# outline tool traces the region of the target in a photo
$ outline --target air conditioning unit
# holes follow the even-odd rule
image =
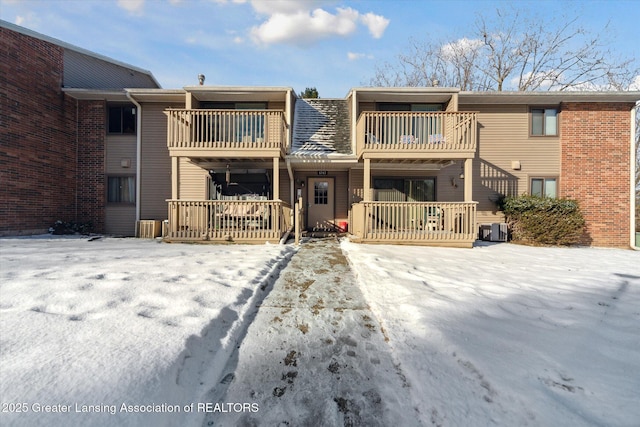
[[[500,242],[506,242],[508,237],[508,231],[506,223],[493,223],[489,224],[481,224],[479,236],[481,240],[487,241]]]
[[[162,228],[161,221],[151,220],[141,220],[136,222],[136,237],[150,239],[152,239],[161,235]]]

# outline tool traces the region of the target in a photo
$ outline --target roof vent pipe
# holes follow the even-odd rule
[[[203,85],[205,80],[205,75],[203,74],[199,74],[198,77],[199,85]]]
[[[434,78],[432,81],[432,86],[434,87],[438,87],[439,85],[439,80]]]

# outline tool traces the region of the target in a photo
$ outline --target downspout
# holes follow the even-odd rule
[[[134,99],[129,91],[126,91],[126,96],[136,107],[136,182],[136,188],[135,192],[136,200],[136,222],[141,220],[141,206],[140,202],[141,198],[141,145],[142,121],[142,106]]]
[[[286,164],[289,177],[290,181],[290,201],[292,208],[295,204],[295,184],[293,172],[292,170],[290,158],[286,158]]]
[[[631,249],[640,250],[640,248],[636,244],[635,232],[636,228],[635,220],[636,200],[635,175],[636,177],[636,157],[638,153],[636,149],[636,133],[639,131],[636,128],[636,117],[637,113],[640,108],[640,101],[637,101],[634,107],[631,111],[631,154],[630,159],[631,165],[630,169],[631,171],[630,184],[631,190],[630,211],[630,229],[631,227],[630,237]]]

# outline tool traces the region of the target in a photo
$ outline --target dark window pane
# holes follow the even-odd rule
[[[531,180],[531,195],[541,197],[543,197],[544,193],[543,191],[544,181],[543,179],[539,179],[535,178]]]
[[[122,107],[109,107],[109,114],[108,133],[122,133]]]
[[[532,135],[544,135],[544,110],[540,109],[535,109],[531,111],[532,119]]]

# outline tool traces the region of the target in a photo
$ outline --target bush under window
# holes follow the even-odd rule
[[[580,243],[584,234],[585,222],[577,201],[569,199],[542,198],[535,196],[524,195],[505,199],[502,206],[507,220],[513,241],[535,245],[572,245]]]

